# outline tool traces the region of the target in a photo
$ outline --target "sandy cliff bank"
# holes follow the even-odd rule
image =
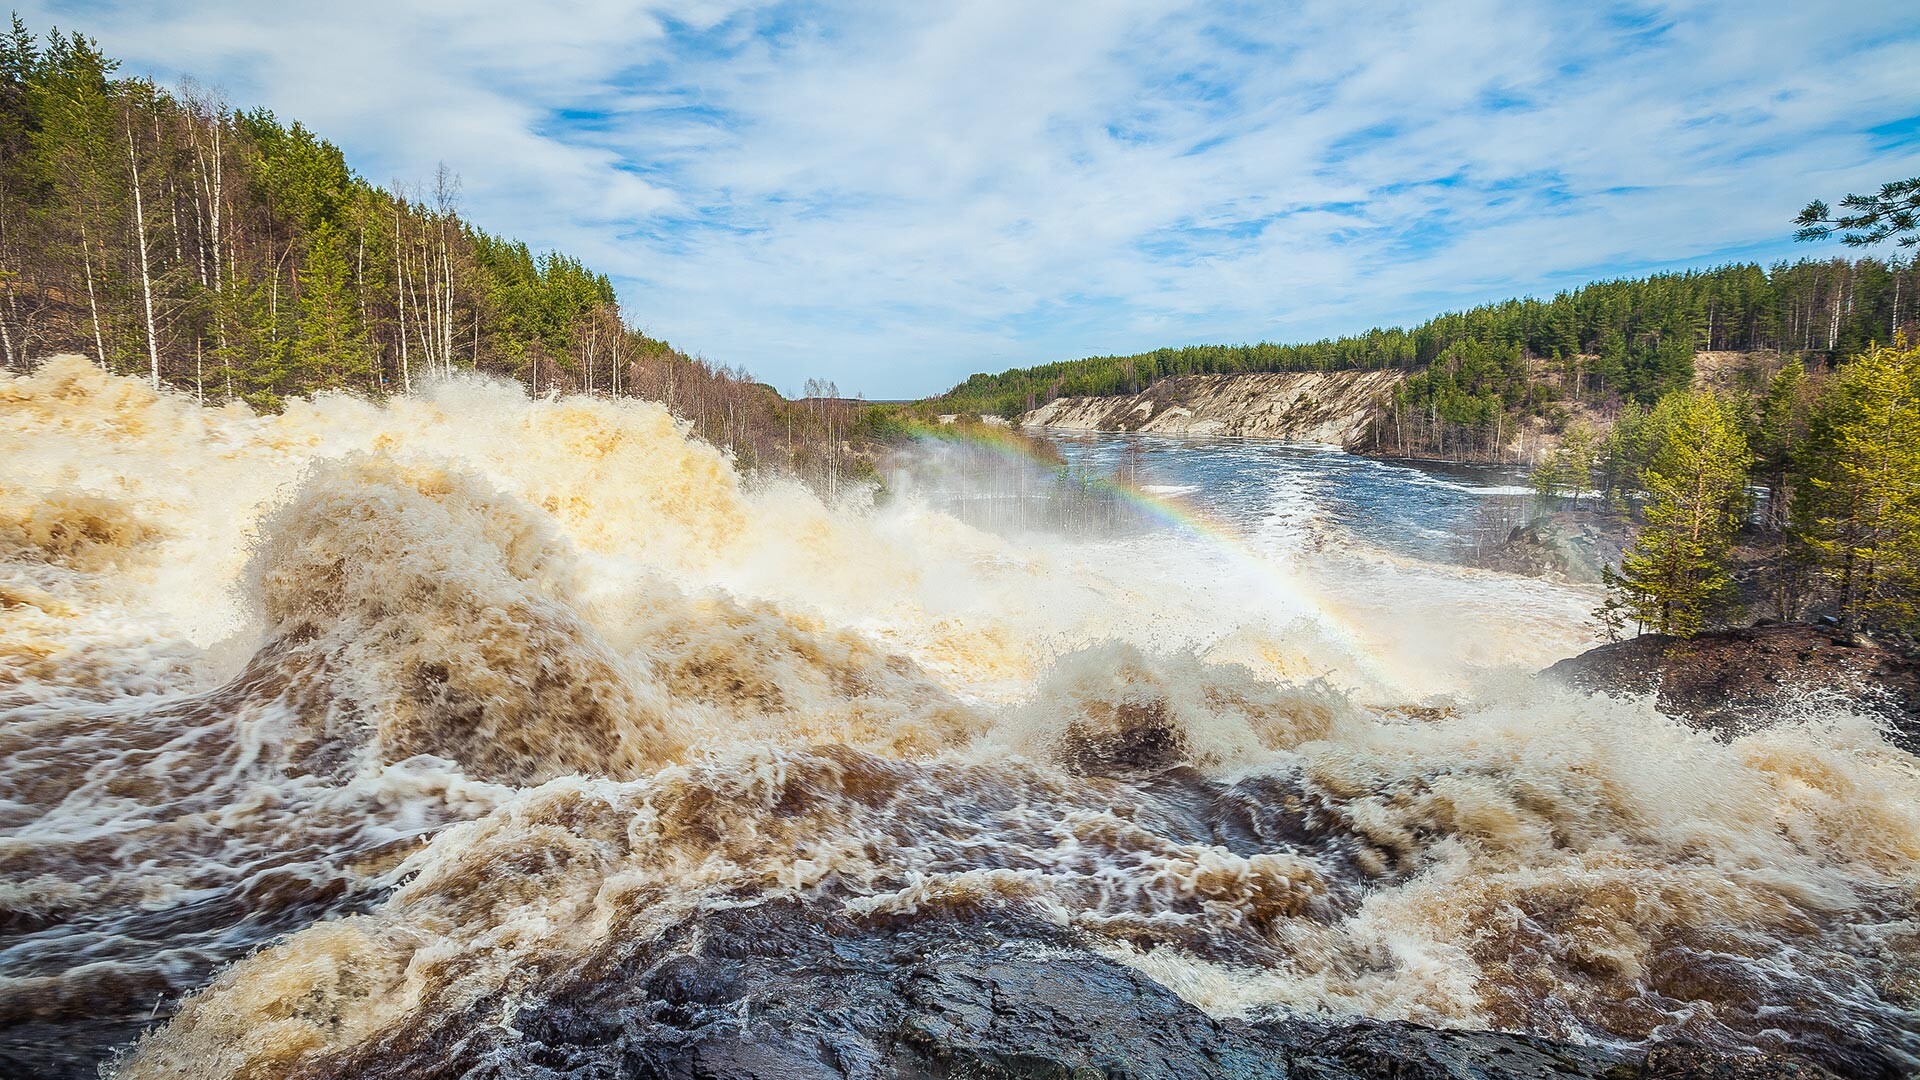
[[[1135,395],[1110,397],[1062,397],[1027,413],[1021,418],[1021,426],[1060,430],[1099,431],[1140,431],[1170,434],[1247,436],[1344,445],[1355,444],[1366,435],[1371,421],[1382,410],[1404,373],[1389,370],[1184,376],[1166,379]]]

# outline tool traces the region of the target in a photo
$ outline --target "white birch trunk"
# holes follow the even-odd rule
[[[454,277],[446,235],[446,223],[444,218],[441,224],[441,254],[444,297],[441,307],[442,353],[447,373],[452,373],[453,334]]]
[[[359,296],[362,320],[363,346],[369,348],[374,370],[370,374],[373,389],[379,390],[384,382],[383,366],[378,360],[378,354],[371,349],[372,326],[369,313],[367,291],[365,287],[365,242],[367,227],[367,205],[363,199],[360,203],[358,249],[355,276],[355,289]]]
[[[583,380],[585,392],[590,396],[594,393],[594,384],[593,377],[598,325],[590,326],[585,355],[584,376]]]
[[[127,129],[133,198],[136,215],[136,236],[138,242],[148,350],[150,359],[150,378],[152,387],[157,390],[161,386],[152,293],[151,275],[148,258],[148,241],[145,228],[141,185],[130,120]]]
[[[83,251],[83,262],[92,324],[96,345],[96,355],[98,363],[104,369],[108,367],[104,352],[104,346],[93,276],[91,270],[90,245],[83,225],[81,232]]]
[[[421,335],[421,347],[428,364],[430,375],[438,372],[438,319],[437,286],[434,279],[434,265],[432,242],[423,216],[421,229],[422,245],[422,272],[421,283],[426,299],[423,324],[417,327]]]
[[[401,249],[402,237],[398,193],[396,187],[394,215],[394,253],[396,273],[395,281],[398,324],[397,340],[404,393],[411,394],[411,385],[406,316],[406,291],[404,265]]]
[[[1899,335],[1899,307],[1901,287],[1901,267],[1897,258],[1890,260],[1890,268],[1892,272],[1894,287],[1890,325],[1890,332],[1888,341],[1889,347],[1897,347]]]

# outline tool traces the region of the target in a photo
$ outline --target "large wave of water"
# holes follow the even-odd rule
[[[654,403],[527,399],[511,386],[457,380],[382,406],[342,396],[295,403],[278,417],[209,409],[67,358],[0,382],[0,1039],[22,1067],[72,1068],[120,1045],[119,1076],[413,1075],[479,1025],[510,1047],[517,1013],[703,909],[799,898],[865,921],[997,906],[1048,921],[1220,1016],[1298,1009],[1632,1044],[1659,1037],[1918,1062],[1920,770],[1865,717],[1813,697],[1764,730],[1718,742],[1638,701],[1585,696],[1517,674],[1583,647],[1589,594],[1389,556],[1351,543],[1264,550],[1168,533],[1077,540],[984,533],[913,499],[831,509],[794,484],[749,484]]]

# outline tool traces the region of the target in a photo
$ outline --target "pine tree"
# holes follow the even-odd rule
[[[1915,587],[1920,570],[1920,366],[1920,349],[1876,348],[1845,363],[1815,405],[1802,457],[1804,491],[1797,507],[1797,530],[1837,589],[1843,625],[1904,626],[1913,624],[1917,611]]]
[[[1651,450],[1640,479],[1647,498],[1644,525],[1617,572],[1609,569],[1606,575],[1611,603],[1642,628],[1661,633],[1691,634],[1704,628],[1731,588],[1724,559],[1744,512],[1748,450],[1737,420],[1718,395],[1703,390],[1671,392],[1660,400],[1648,418]]]
[[[25,104],[40,123],[29,137],[30,154],[18,164],[28,183],[47,194],[38,207],[38,228],[42,235],[59,239],[44,242],[48,256],[80,272],[66,275],[85,311],[87,349],[102,366],[114,367],[115,288],[110,275],[109,238],[125,233],[126,208],[117,194],[128,190],[114,137],[114,97],[109,79],[117,63],[104,57],[95,42],[79,34],[65,35],[49,33],[47,46]]]
[[[1902,246],[1920,245],[1920,176],[1884,184],[1878,192],[1865,195],[1849,193],[1839,204],[1847,213],[1835,214],[1824,201],[1816,200],[1808,204],[1796,219],[1796,240],[1825,240],[1839,230],[1843,243],[1852,246],[1865,246],[1892,239]]]

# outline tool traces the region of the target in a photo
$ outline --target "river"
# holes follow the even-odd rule
[[[1914,1010],[1920,773],[1866,718],[1825,699],[1786,707],[1774,728],[1719,742],[1639,701],[1585,696],[1528,674],[1591,643],[1592,589],[1471,570],[1450,561],[1514,478],[1411,468],[1311,448],[1100,437],[1059,441],[1065,472],[1013,441],[926,440],[901,458],[878,505],[827,506],[800,485],[742,475],[653,403],[527,399],[513,387],[461,378],[385,404],[329,396],[270,416],[204,408],[69,358],[0,386],[0,1071],[129,1077],[685,1075],[690,1045],[800,1054],[766,1075],[886,1075],[939,1027],[928,949],[986,949],[995,971],[1119,970],[1204,1024],[1370,1017],[1561,1039],[1622,1052],[1663,1039],[1808,1054],[1851,1073],[1891,1075],[1920,1061]],[[870,980],[836,998],[809,981],[825,971]]]
[[[1336,447],[1249,439],[1191,438],[1131,434],[1055,435],[1048,437],[1069,465],[1113,477],[1151,493],[1184,499],[1260,541],[1271,551],[1295,550],[1329,525],[1386,552],[1441,562],[1456,561],[1478,541],[1504,535],[1507,527],[1525,520],[1532,501],[1526,471],[1514,467],[1383,460],[1345,453]]]

